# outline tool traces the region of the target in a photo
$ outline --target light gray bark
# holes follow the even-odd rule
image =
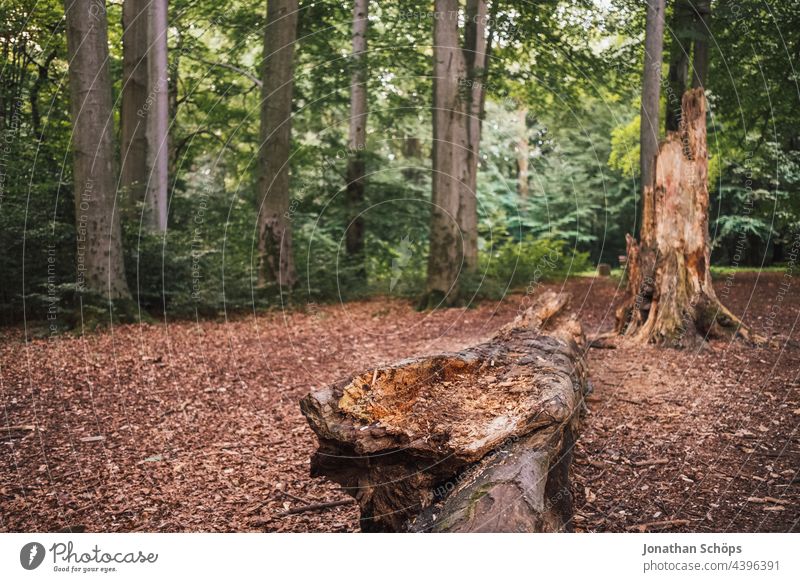
[[[157,232],[165,232],[167,223],[168,165],[168,126],[169,112],[167,46],[167,0],[125,0],[123,4],[123,75],[121,121],[121,185],[127,193],[131,204],[143,203],[142,223],[146,229]]]
[[[652,214],[653,208],[652,189],[655,158],[658,152],[659,136],[659,106],[662,56],[663,50],[664,12],[665,0],[647,0],[644,70],[643,74],[640,125],[640,173],[641,177],[643,213],[642,220],[642,241],[646,239],[646,235],[652,226]]]
[[[459,216],[461,209],[461,184],[468,183],[468,169],[466,161],[466,154],[468,147],[466,125],[463,121],[466,111],[461,89],[466,73],[466,65],[459,41],[458,14],[458,0],[436,0],[434,24],[434,77],[432,205],[427,285],[428,301],[434,303],[441,300],[451,304],[458,296],[457,282],[464,256],[464,243]]]
[[[355,0],[353,12],[352,47],[352,67],[350,96],[349,153],[347,172],[347,200],[351,218],[346,237],[346,249],[349,255],[357,258],[363,262],[364,240],[364,220],[361,214],[364,197],[364,180],[365,166],[364,153],[366,145],[367,107],[367,71],[366,67],[367,49],[368,0]]]
[[[149,175],[146,199],[151,228],[158,232],[166,232],[167,227],[168,189],[168,132],[169,120],[167,41],[168,24],[167,19],[167,0],[152,0],[150,7],[149,32],[150,45],[148,62],[149,68],[149,87],[148,102],[150,109],[147,119],[147,136],[148,148],[147,152]]]
[[[464,263],[467,270],[476,269],[478,260],[477,235],[477,180],[483,112],[486,92],[486,72],[488,67],[486,29],[486,24],[488,15],[486,0],[467,0],[465,18],[464,60],[465,58],[468,102],[466,109],[467,115],[463,120],[466,124],[468,151],[467,149],[467,180],[462,189],[461,200],[460,224],[464,240]]]
[[[116,175],[111,83],[108,66],[107,16],[104,2],[96,0],[66,0],[65,5],[69,68],[70,103],[73,128],[72,137],[77,240],[77,289],[99,293],[110,299],[130,298],[124,270],[119,217],[116,206]]]
[[[298,0],[269,0],[267,7],[267,24],[265,29],[262,77],[261,138],[259,186],[260,205],[259,214],[259,264],[258,281],[260,286],[272,281],[282,287],[291,287],[296,279],[292,251],[292,237],[289,213],[289,160],[291,141],[291,117],[293,86],[293,60],[296,37]]]

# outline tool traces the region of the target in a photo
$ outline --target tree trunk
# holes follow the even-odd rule
[[[367,73],[366,64],[368,13],[368,0],[355,0],[353,12],[352,51],[353,56],[351,81],[349,139],[349,156],[347,170],[347,201],[350,217],[346,238],[346,253],[360,265],[359,274],[364,279],[366,275],[364,260],[364,221],[363,216],[365,160],[364,153],[366,142],[367,108]]]
[[[147,156],[150,173],[147,183],[146,205],[150,216],[149,225],[155,232],[166,233],[167,225],[168,197],[168,133],[169,121],[167,35],[168,29],[167,0],[151,0],[150,9],[149,35],[150,43],[148,64],[149,89],[148,100],[151,104],[147,120]]]
[[[459,216],[461,211],[461,184],[468,184],[468,171],[465,153],[468,148],[466,123],[462,122],[466,114],[466,104],[462,96],[461,85],[466,73],[466,65],[459,41],[458,16],[459,0],[435,0],[434,37],[434,75],[432,204],[427,283],[427,305],[434,306],[441,302],[452,305],[458,298],[458,277],[463,266],[465,244]]]
[[[571,449],[577,433],[581,404],[589,385],[583,355],[586,345],[579,322],[562,314],[569,296],[547,292],[534,305],[487,342],[459,352],[402,361],[391,366],[369,370],[305,396],[300,407],[319,440],[319,448],[312,460],[312,476],[325,475],[337,482],[360,503],[362,531],[559,531],[571,528],[572,507],[568,479]]]
[[[670,132],[660,146],[655,165],[653,222],[647,238],[643,234],[641,246],[628,236],[628,296],[617,312],[617,330],[643,343],[650,342],[678,347],[693,345],[706,338],[739,336],[754,341],[761,341],[718,301],[712,283],[710,269],[710,249],[708,229],[708,207],[709,201],[707,181],[706,108],[703,89],[688,90],[682,99],[681,131]]]
[[[115,146],[114,141],[111,81],[108,68],[108,42],[105,3],[94,0],[67,0],[65,5],[69,68],[70,103],[73,128],[73,152],[77,242],[77,289],[103,294],[108,299],[130,298],[124,270],[119,216],[116,206]]]
[[[663,50],[664,10],[665,0],[649,0],[647,5],[644,68],[643,72],[642,99],[640,118],[640,176],[642,187],[642,237],[647,237],[652,224],[653,200],[652,183],[655,158],[658,151],[660,119],[659,112],[662,55]]]
[[[148,49],[150,0],[124,0],[122,8],[123,46],[121,113],[120,112],[121,132],[121,172],[120,181],[123,192],[127,195],[131,208],[143,202],[146,196],[148,175],[147,156],[147,119],[151,112],[151,108],[146,106],[148,97],[149,53]],[[145,221],[150,224],[150,217],[145,215]]]
[[[529,196],[529,140],[527,124],[527,116],[528,110],[524,108],[517,111],[519,136],[517,142],[518,193],[522,205],[525,205]]]
[[[289,159],[291,144],[291,122],[293,83],[293,63],[294,45],[296,41],[298,0],[269,0],[267,8],[267,24],[265,28],[262,83],[260,171],[259,178],[259,192],[260,200],[258,234],[259,261],[258,282],[261,287],[269,282],[276,283],[281,287],[291,287],[296,279],[292,250],[292,237],[289,210]]]
[[[668,86],[666,98],[666,110],[665,125],[666,131],[678,131],[681,123],[681,103],[682,97],[688,86],[689,65],[691,46],[691,38],[694,29],[692,8],[687,0],[676,0],[673,10],[670,26],[672,37],[670,45],[670,58],[668,78]]]
[[[168,156],[167,142],[169,113],[168,95],[167,34],[167,0],[125,0],[123,4],[123,74],[121,120],[121,185],[126,192],[131,206],[143,204],[142,223],[150,231],[165,232],[167,224]]]
[[[179,92],[178,79],[180,75],[180,57],[184,44],[179,26],[175,33],[173,42],[176,49],[170,54],[171,64],[169,68],[174,72],[168,84],[168,95],[169,119],[177,120],[178,116],[179,102]],[[174,139],[168,139],[169,146],[168,167],[168,175],[175,176],[178,168],[179,161],[178,140]]]
[[[462,121],[466,124],[467,146],[466,156],[467,172],[466,182],[462,186],[459,225],[462,232],[464,248],[464,264],[466,271],[477,269],[478,259],[477,228],[478,219],[477,208],[477,177],[479,166],[480,143],[486,91],[486,74],[488,66],[486,33],[487,9],[486,0],[467,0],[465,13],[464,58],[466,70],[467,93],[466,114]]]
[[[696,31],[694,37],[693,70],[693,75],[692,88],[705,87],[708,73],[709,61],[709,50],[711,18],[711,0],[696,0],[695,4],[696,18]]]

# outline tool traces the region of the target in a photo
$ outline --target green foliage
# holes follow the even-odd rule
[[[594,261],[616,262],[617,256],[624,252],[624,237],[626,232],[636,232],[636,189],[634,180],[608,167],[611,146],[609,137],[614,127],[627,123],[625,106],[587,97],[582,111],[576,111],[570,123],[531,114],[526,121],[530,148],[530,195],[528,200],[520,200],[517,191],[517,165],[515,151],[519,124],[512,113],[495,104],[488,104],[479,187],[480,234],[488,243],[493,238],[507,233],[518,240],[528,235],[540,238],[552,238],[567,241],[579,250],[588,252]]]
[[[591,264],[588,253],[579,251],[562,241],[547,239],[537,239],[529,235],[521,240],[506,238],[500,241],[481,255],[480,266],[476,273],[465,281],[462,294],[466,299],[477,298],[499,298],[510,292],[524,291],[531,293],[541,284],[561,278],[566,278],[591,268]]]
[[[351,212],[344,200],[349,102],[351,5],[331,0],[301,2],[296,60],[290,214],[299,284],[287,295],[255,283],[260,87],[265,2],[261,0],[232,0],[222,12],[212,0],[173,0],[169,5],[170,125],[170,210],[167,236],[153,235],[140,229],[139,212],[119,194],[128,282],[143,315],[205,316],[305,302],[349,300],[373,294],[415,296],[425,289],[430,213],[432,3],[428,0],[370,3],[368,70],[369,107],[366,194],[363,206],[366,248],[363,266],[346,258],[343,243]],[[478,185],[480,267],[461,287],[465,297],[495,297],[538,280],[588,270],[598,261],[613,263],[624,250],[624,234],[638,231],[639,105],[644,4],[632,0],[524,3],[510,0],[493,4],[494,42],[486,86],[489,97],[484,122]],[[3,140],[0,191],[0,314],[5,322],[57,316],[57,326],[76,325],[75,309],[83,299],[85,322],[108,320],[109,307],[99,298],[75,296],[75,235],[71,169],[67,61],[62,2],[20,0],[0,6],[0,128]],[[799,30],[800,14],[789,1],[714,3],[711,69],[708,87],[711,208],[710,221],[715,261],[757,265],[779,260],[800,224],[800,129],[795,85],[785,77],[798,44],[775,29]],[[108,3],[111,70],[117,106],[121,88],[121,3]],[[529,144],[529,197],[521,201],[517,184],[520,135]],[[123,305],[111,307],[122,321],[132,312]],[[521,128],[518,110],[529,112]]]
[[[611,149],[609,157],[609,167],[618,172],[623,176],[627,178],[631,178],[637,175],[639,170],[640,146],[639,140],[640,134],[640,116],[637,115],[629,122],[613,128],[611,135]]]

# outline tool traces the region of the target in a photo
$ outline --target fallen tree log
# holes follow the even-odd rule
[[[312,476],[328,476],[360,503],[362,531],[558,531],[571,529],[572,504],[568,475],[583,399],[590,386],[583,358],[587,344],[579,323],[564,314],[569,295],[548,292],[490,340],[462,351],[402,361],[395,364],[366,371],[305,396],[300,407],[320,442],[311,462]]]

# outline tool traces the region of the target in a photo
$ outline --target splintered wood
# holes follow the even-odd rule
[[[577,428],[580,406],[588,384],[582,357],[586,344],[579,323],[562,315],[569,296],[548,292],[491,340],[456,353],[406,360],[389,366],[368,370],[305,396],[300,407],[319,440],[319,448],[312,460],[312,475],[325,475],[342,485],[360,504],[363,531],[553,531],[570,527],[571,501],[567,480],[571,446]]]

